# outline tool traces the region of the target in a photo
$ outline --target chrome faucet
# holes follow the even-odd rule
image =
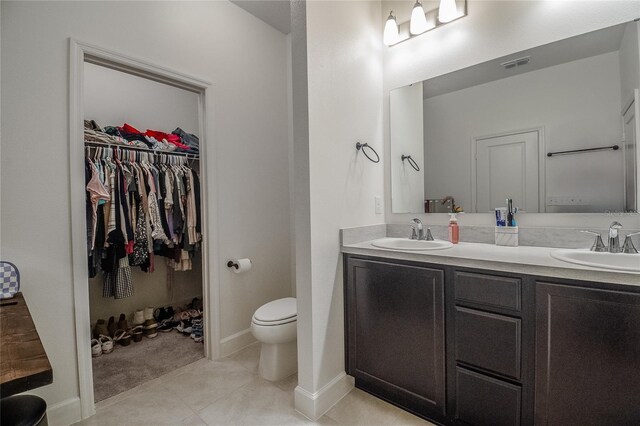
[[[410,225],[412,232],[410,238],[410,239],[415,240],[421,240],[423,237],[423,227],[422,222],[417,218],[413,218]]]
[[[615,221],[609,226],[608,245],[608,251],[611,253],[620,253],[621,251],[619,240],[619,232],[623,227],[619,222]]]
[[[426,235],[424,232],[423,225],[419,218],[415,218],[411,220],[410,226],[412,230],[411,236],[409,238],[413,240],[420,240],[433,241],[434,239],[431,233],[430,228],[427,228]]]

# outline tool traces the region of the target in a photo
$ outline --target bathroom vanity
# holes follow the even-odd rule
[[[517,248],[514,256],[533,261],[499,261],[504,249],[489,245],[468,243],[437,253],[410,253],[379,249],[368,242],[344,247],[346,371],[355,378],[355,386],[431,421],[444,424],[489,425],[635,425],[640,424],[640,275],[612,273],[574,266],[562,267],[549,256],[542,261],[542,253],[552,250],[530,247]],[[470,253],[481,252],[496,260],[464,259],[464,250]]]

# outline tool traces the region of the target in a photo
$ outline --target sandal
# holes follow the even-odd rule
[[[168,319],[166,319],[162,321],[161,322],[157,329],[161,332],[169,332],[173,330],[175,324],[172,320]]]
[[[118,342],[123,346],[128,346],[131,342],[131,335],[124,330],[119,329],[120,330],[115,331],[114,342]]]
[[[143,327],[141,326],[135,326],[131,331],[132,338],[134,342],[139,342],[142,340],[143,334]]]
[[[112,338],[108,336],[104,335],[101,335],[98,339],[101,345],[102,353],[104,354],[108,354],[112,352],[114,348],[114,343]]]
[[[144,329],[143,331],[145,336],[149,338],[153,338],[157,336],[157,330],[158,326],[157,322],[153,319],[145,320]]]
[[[98,357],[102,355],[102,350],[101,343],[97,340],[99,339],[92,339],[91,341],[91,345],[92,357]]]

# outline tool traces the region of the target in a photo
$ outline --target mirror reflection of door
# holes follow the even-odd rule
[[[629,105],[623,112],[624,134],[625,138],[624,143],[625,173],[625,211],[639,211],[638,201],[640,200],[640,185],[635,177],[639,175],[640,159],[640,151],[637,146],[637,129],[639,124],[637,120],[637,112],[639,104],[638,95],[638,90],[634,90],[634,95]]]
[[[506,198],[512,198],[515,206],[527,212],[539,212],[539,131],[534,131],[479,139],[474,140],[476,153],[475,162],[476,178],[473,193],[477,213],[493,212],[495,208],[506,207]]]

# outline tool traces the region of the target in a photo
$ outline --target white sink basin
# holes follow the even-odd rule
[[[409,251],[440,250],[450,248],[454,245],[450,242],[441,240],[428,241],[422,240],[413,240],[406,238],[384,238],[372,242],[371,244],[376,247],[388,249]]]
[[[593,252],[588,250],[566,249],[562,249],[551,252],[551,256],[556,259],[566,262],[588,266],[598,268],[608,269],[627,272],[636,272],[640,273],[640,254],[615,254],[603,252]]]

